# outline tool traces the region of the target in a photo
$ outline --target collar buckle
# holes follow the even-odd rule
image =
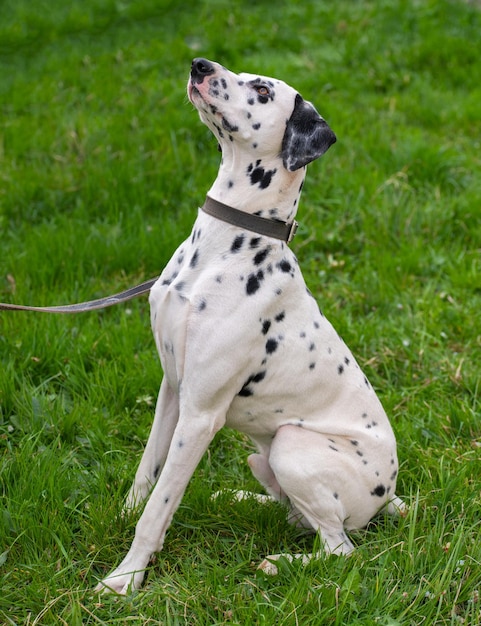
[[[296,220],[292,220],[294,221],[290,224],[290,228],[287,235],[287,241],[286,239],[287,244],[291,243],[298,229],[299,224]]]

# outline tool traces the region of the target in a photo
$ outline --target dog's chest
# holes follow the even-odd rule
[[[248,353],[249,345],[259,343],[259,336],[268,335],[268,326],[273,323],[280,324],[284,318],[286,304],[295,309],[298,292],[304,293],[305,287],[294,256],[285,244],[232,228],[219,228],[204,229],[205,217],[200,216],[193,228],[191,237],[182,244],[175,253],[152,290],[150,299],[152,326],[165,372],[175,389],[183,375],[188,351],[188,365],[199,360],[199,354],[204,350],[204,359],[208,364],[216,359],[235,362],[240,373],[244,368],[241,363],[247,359],[242,356]]]
[[[335,432],[342,414],[344,427],[351,421],[354,429],[368,432],[386,421],[381,407],[370,385],[347,347],[321,312],[307,289],[294,256],[285,245],[231,229],[231,238],[202,237],[197,224],[191,237],[177,250],[151,293],[151,313],[153,330],[165,375],[173,389],[188,388],[191,394],[210,402],[223,391],[227,424],[252,436],[262,436],[276,431],[281,424],[290,423]]]

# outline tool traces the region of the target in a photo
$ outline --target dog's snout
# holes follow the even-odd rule
[[[198,84],[202,83],[205,77],[210,75],[214,73],[215,69],[213,63],[206,59],[202,58],[195,58],[192,63],[191,70],[191,77],[193,82]]]

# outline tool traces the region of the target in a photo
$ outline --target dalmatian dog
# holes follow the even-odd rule
[[[244,73],[236,74],[217,63],[200,58],[193,61],[187,88],[189,99],[218,141],[222,154],[221,166],[207,197],[246,216],[246,225],[236,225],[200,209],[190,237],[180,245],[151,291],[150,298],[152,328],[164,372],[151,432],[125,506],[132,511],[148,498],[126,558],[96,588],[122,594],[139,587],[152,554],[162,549],[165,535],[192,475],[215,434],[225,425],[247,434],[258,451],[247,458],[250,468],[269,496],[286,504],[291,521],[319,532],[324,551],[347,556],[354,548],[345,531],[364,527],[382,508],[393,514],[404,506],[394,493],[398,467],[395,438],[381,403],[347,346],[328,322],[307,289],[296,258],[285,240],[257,232],[249,220],[261,217],[268,226],[293,225],[308,163],[323,155],[337,138],[322,117],[297,91],[280,80]],[[268,572],[276,571],[273,562],[281,555],[272,555],[261,566]]]

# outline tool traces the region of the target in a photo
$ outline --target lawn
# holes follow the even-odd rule
[[[212,492],[225,487],[259,490],[244,461],[251,447],[244,437],[227,430],[220,433],[198,467],[168,533],[164,551],[154,558],[142,589],[124,598],[94,594],[94,584],[122,559],[134,534],[135,518],[121,517],[121,509],[149,431],[161,372],[149,325],[146,297],[104,311],[70,316],[0,312],[0,623],[5,625],[188,624],[368,625],[481,624],[481,411],[481,6],[464,0],[355,0],[290,2],[134,0],[3,0],[0,24],[0,301],[42,305],[74,302],[107,295],[159,274],[178,244],[188,235],[197,210],[216,173],[219,157],[214,140],[186,99],[185,87],[192,57],[202,55],[238,71],[257,72],[286,80],[316,105],[339,139],[322,160],[310,165],[298,217],[301,225],[293,245],[312,293],[359,360],[385,406],[397,436],[401,466],[397,491],[410,507],[408,516],[398,520],[380,518],[351,537],[359,549],[350,558],[326,557],[306,566],[283,564],[276,578],[255,570],[266,553],[315,550],[317,539],[288,525],[281,506],[210,500]]]

